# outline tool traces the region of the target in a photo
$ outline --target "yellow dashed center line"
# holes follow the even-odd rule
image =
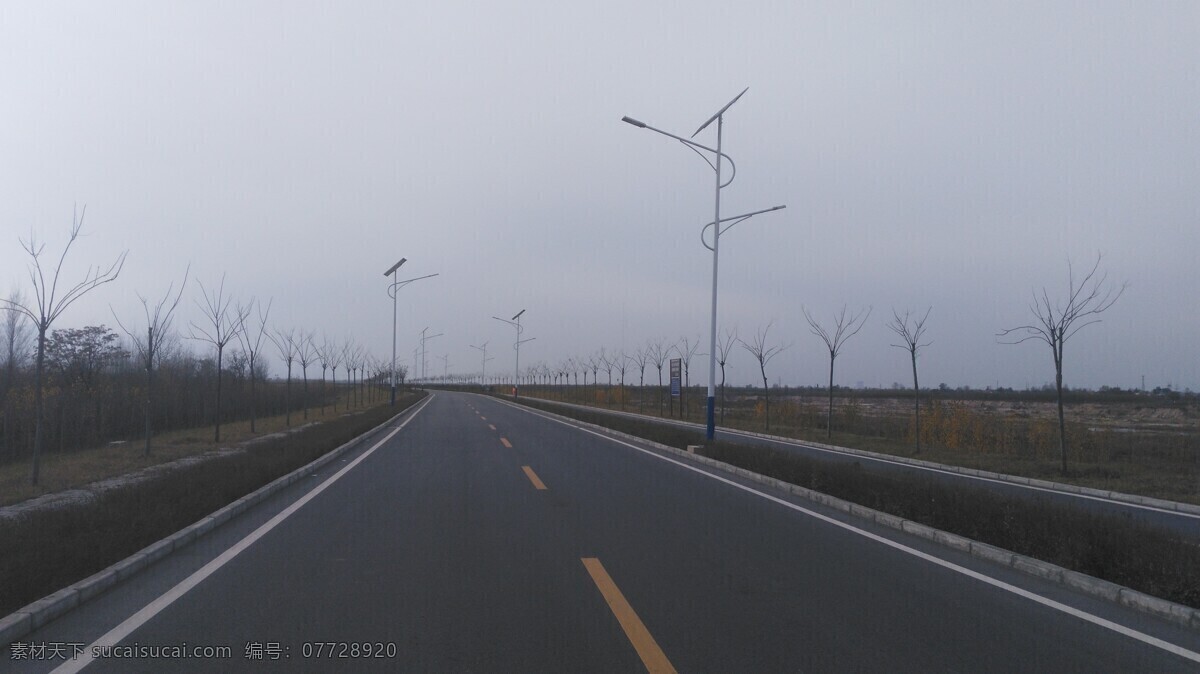
[[[512,444],[509,442],[507,438],[501,437],[500,440],[503,445],[508,448],[512,448]]]
[[[581,560],[649,672],[653,674],[674,674],[676,671],[654,639],[597,558],[581,558]]]
[[[522,466],[522,469],[537,490],[546,490],[547,488],[530,466]]]
[[[489,424],[489,428],[494,431],[497,430],[494,424]]]
[[[485,421],[488,419],[482,415],[480,416],[481,420]]]

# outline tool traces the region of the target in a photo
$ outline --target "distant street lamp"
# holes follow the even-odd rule
[[[389,285],[388,294],[393,298],[393,330],[391,376],[391,406],[395,407],[396,391],[396,345],[397,323],[397,294],[399,289],[412,282],[439,275],[432,274],[401,281],[394,281]],[[395,277],[397,270],[407,261],[406,257],[402,259],[386,271],[383,275]]]
[[[443,336],[444,333],[440,333],[433,335],[426,336],[426,332],[429,328],[427,327],[421,331],[420,349],[421,351],[421,377],[423,381],[427,378],[426,369],[426,365],[425,346],[426,342],[440,336]]]
[[[487,382],[486,377],[486,363],[495,358],[487,358],[487,346],[488,342],[485,341],[482,345],[478,346],[474,345],[469,345],[474,349],[478,350],[482,352],[481,379],[481,383],[486,386]]]
[[[701,125],[692,136],[693,138],[713,122],[717,121],[717,143],[715,149],[694,142],[690,140],[650,126],[645,123],[627,116],[622,118],[623,121],[637,127],[647,129],[677,140],[699,154],[716,172],[714,220],[701,229],[701,239],[704,246],[712,251],[713,258],[710,334],[710,364],[707,397],[706,439],[713,440],[715,432],[715,397],[717,358],[716,354],[718,257],[719,238],[722,233],[743,220],[758,214],[786,208],[782,205],[724,219],[720,215],[720,191],[731,183],[736,174],[736,166],[731,158],[722,151],[723,114],[746,92],[748,87]],[[731,164],[731,175],[724,184],[721,180],[722,157]],[[711,247],[704,239],[704,233],[711,226],[713,230]],[[712,154],[715,160],[710,160],[701,150]],[[723,222],[734,221],[729,226],[721,227]]]
[[[523,329],[520,324],[520,317],[527,310],[523,309],[509,320],[493,316],[494,319],[514,326],[516,330],[516,339],[514,345],[514,349],[516,353],[514,369],[513,390],[514,399],[519,397],[518,389],[520,380],[519,369],[519,348],[521,344],[537,338],[530,338],[522,341],[521,336]]]

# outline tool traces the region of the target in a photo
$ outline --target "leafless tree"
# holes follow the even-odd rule
[[[326,383],[326,374],[331,366],[336,368],[335,363],[341,358],[335,343],[325,336],[318,350],[321,367],[321,385],[320,394],[322,405],[322,417],[324,415],[327,404],[327,399],[325,383]],[[334,412],[336,413],[336,398]]]
[[[148,330],[144,339],[124,326],[110,306],[110,310],[118,324],[130,339],[138,353],[146,371],[146,397],[144,413],[145,436],[143,453],[147,458],[151,453],[152,431],[152,416],[155,358],[160,352],[163,343],[172,326],[173,314],[179,303],[186,285],[191,266],[186,268],[180,287],[172,300],[173,283],[151,311],[148,299],[139,293],[136,295],[142,304]]]
[[[285,420],[286,426],[290,427],[290,388],[292,377],[292,367],[297,355],[298,347],[295,329],[284,330],[276,329],[273,334],[268,333],[268,337],[275,346],[280,357],[284,361],[286,368],[285,401]]]
[[[191,338],[212,344],[217,349],[217,363],[216,409],[214,429],[214,442],[220,442],[220,429],[222,418],[222,379],[223,353],[227,344],[239,335],[250,307],[234,306],[232,297],[224,293],[224,274],[220,283],[211,293],[198,280],[204,299],[203,303],[196,301],[205,318],[203,327],[191,322]]]
[[[832,332],[821,326],[805,308],[802,309],[813,334],[821,338],[830,354],[830,371],[828,395],[827,428],[827,437],[832,438],[833,379],[834,375],[834,363],[846,341],[859,332],[865,323],[871,312],[871,306],[852,316],[847,316],[847,309],[844,304],[840,312],[834,319],[834,328]]]
[[[1043,341],[1051,348],[1055,370],[1061,468],[1063,475],[1067,474],[1067,455],[1063,395],[1063,348],[1066,341],[1083,328],[1102,320],[1097,317],[1112,306],[1128,287],[1126,282],[1115,288],[1108,282],[1106,272],[1097,277],[1102,256],[1098,254],[1094,265],[1082,279],[1077,281],[1072,265],[1068,260],[1068,294],[1066,302],[1052,303],[1044,287],[1039,298],[1035,290],[1030,308],[1037,322],[1003,330],[997,336],[1002,343],[1016,344],[1031,340]]]
[[[769,432],[769,392],[768,381],[765,369],[770,360],[791,345],[783,345],[769,346],[768,341],[768,333],[773,324],[772,320],[749,341],[739,340],[742,345],[755,359],[759,365],[764,387],[765,419],[765,429]]]
[[[618,364],[616,355],[609,354],[602,347],[598,355],[598,362],[600,367],[606,371],[608,382],[605,394],[605,401],[607,405],[611,400],[612,373]]]
[[[662,378],[662,370],[670,354],[673,345],[667,344],[662,340],[658,340],[647,344],[647,357],[650,363],[656,367],[658,374],[658,404],[660,418],[663,414],[662,405],[663,401]]]
[[[318,350],[314,342],[313,334],[301,332],[297,340],[297,359],[302,369],[302,377],[303,417],[306,421],[308,417],[309,399],[307,395],[307,367],[311,365],[317,360],[318,354]]]
[[[639,390],[638,394],[639,410],[641,414],[644,400],[644,371],[647,364],[649,362],[648,347],[636,349],[629,357],[633,364],[637,365],[639,370]]]
[[[892,344],[892,346],[906,350],[910,354],[914,383],[915,446],[916,453],[920,452],[921,446],[919,392],[919,386],[917,364],[917,359],[920,350],[932,343],[920,343],[926,328],[925,324],[931,310],[931,306],[919,319],[908,311],[902,317],[893,308],[893,320],[886,326],[901,338],[904,344]]]
[[[11,446],[12,389],[18,368],[22,367],[28,357],[31,337],[27,316],[22,312],[11,307],[26,303],[23,294],[18,290],[12,290],[6,303],[0,306],[3,311],[3,319],[0,323],[0,339],[2,343],[5,376],[3,388],[0,393],[3,397],[3,428],[0,432],[0,449],[9,450]]]
[[[627,369],[632,360],[630,356],[621,350],[614,358],[614,362],[619,372],[620,378],[620,387],[619,391],[620,405],[620,409],[624,410],[625,406],[625,378]]]
[[[31,475],[31,484],[38,485],[43,437],[45,352],[47,331],[56,319],[71,305],[91,290],[116,279],[123,267],[128,251],[123,251],[108,268],[89,267],[82,280],[60,292],[60,277],[65,259],[72,245],[80,235],[87,207],[78,213],[74,213],[68,240],[48,280],[41,258],[45,247],[32,233],[28,240],[21,240],[21,245],[31,259],[29,270],[34,296],[32,300],[14,303],[11,299],[0,299],[6,307],[25,315],[32,323],[37,335],[37,345],[35,365],[35,436]]]
[[[683,366],[684,384],[682,391],[682,403],[684,419],[689,418],[689,401],[688,389],[690,386],[690,362],[698,352],[701,342],[698,336],[695,341],[683,336],[675,346],[676,351],[680,354]]]
[[[725,388],[726,374],[725,367],[732,348],[738,340],[736,328],[724,330],[717,343],[717,358],[721,371],[721,381],[720,385],[721,393],[721,423],[724,424],[724,416],[726,407]]]
[[[269,300],[265,308],[261,303],[252,299],[250,303],[244,307],[239,306],[237,312],[243,317],[238,336],[243,351],[247,354],[251,389],[250,394],[250,427],[251,433],[256,433],[256,384],[257,366],[263,343],[263,339],[267,334],[267,323],[273,299]],[[256,304],[258,321],[256,327],[246,325],[245,320]]]

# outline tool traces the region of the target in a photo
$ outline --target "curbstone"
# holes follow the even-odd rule
[[[1114,583],[1071,570],[1066,570],[1062,577],[1063,583],[1069,587],[1083,592],[1118,604],[1123,587]]]
[[[1128,588],[1122,588],[1120,592],[1119,603],[1125,606],[1161,617],[1174,622],[1181,622],[1186,625],[1191,623],[1196,612],[1193,608],[1187,607]]]
[[[79,604],[79,592],[73,588],[67,588],[36,601],[26,607],[30,616],[32,629],[36,630],[72,609]]]
[[[13,613],[0,619],[0,644],[9,644],[27,635],[33,631],[31,615],[25,611]]]
[[[145,558],[140,552],[135,554],[109,567],[108,570],[114,575],[119,583],[134,575],[146,566]]]
[[[106,591],[117,584],[117,579],[116,574],[106,571],[101,571],[77,583],[73,586],[78,591],[81,604],[90,600]],[[0,637],[0,643],[4,642]]]
[[[174,535],[160,540],[142,549],[139,553],[145,556],[147,566],[169,555],[174,549]]]

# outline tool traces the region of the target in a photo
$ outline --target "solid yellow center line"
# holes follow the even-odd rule
[[[522,469],[537,490],[546,490],[547,488],[530,466],[522,466]]]
[[[489,428],[494,431],[497,430],[494,424],[489,424]]]
[[[674,674],[676,671],[647,629],[604,568],[598,558],[581,558],[584,565],[646,667],[651,674]]]
[[[512,448],[512,444],[509,442],[507,438],[501,437],[500,440],[503,445],[508,448]]]

